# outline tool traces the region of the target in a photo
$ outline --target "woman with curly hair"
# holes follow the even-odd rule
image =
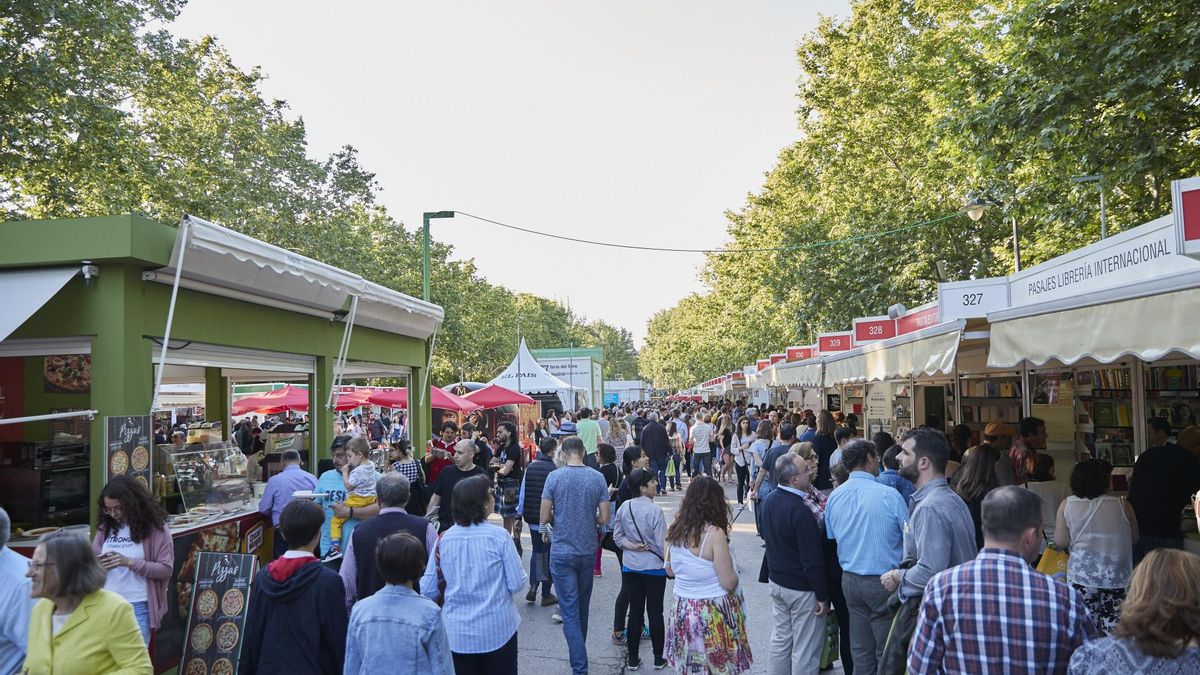
[[[1125,675],[1129,673],[1163,674],[1200,672],[1200,556],[1180,550],[1158,549],[1153,551],[1134,569],[1117,626],[1110,636],[1086,642],[1072,656],[1068,670],[1069,675]]]
[[[675,577],[674,598],[667,630],[665,655],[671,667],[681,672],[729,674],[749,671],[752,661],[738,581],[729,540],[730,514],[722,487],[714,478],[698,475],[689,483],[677,515],[666,533],[667,546],[666,571]]]
[[[167,608],[166,589],[174,567],[174,548],[172,538],[166,524],[167,514],[142,485],[133,476],[114,476],[103,489],[98,500],[99,517],[92,548],[98,557],[100,566],[108,573],[104,588],[123,597],[131,604],[145,643],[149,645],[151,631],[158,628]]]

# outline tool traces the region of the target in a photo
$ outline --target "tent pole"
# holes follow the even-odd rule
[[[182,219],[177,237],[180,248],[179,258],[176,262],[176,267],[168,309],[168,313],[155,381],[151,404],[148,415],[152,416],[157,406],[163,377],[165,369],[165,358],[168,347],[182,271],[187,248],[187,237],[190,233],[190,216],[185,214]]]

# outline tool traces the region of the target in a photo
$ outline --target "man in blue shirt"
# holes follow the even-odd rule
[[[550,555],[550,570],[554,585],[557,589],[565,637],[568,645],[572,670],[575,675],[585,675],[588,671],[586,641],[595,554],[598,546],[597,527],[609,523],[610,507],[607,487],[602,473],[584,464],[585,446],[577,436],[564,439],[561,448],[566,460],[565,466],[548,474],[543,490],[539,521],[543,526],[549,524],[552,530],[552,545]],[[539,533],[544,537],[551,536],[544,531]]]
[[[285,450],[281,457],[284,467],[282,471],[269,479],[259,504],[259,511],[265,516],[270,516],[274,530],[274,546],[273,559],[281,556],[288,548],[279,527],[280,516],[285,507],[293,500],[293,493],[297,491],[313,491],[316,486],[316,478],[300,467],[301,460],[298,450]]]
[[[0,673],[14,673],[19,671],[25,659],[28,640],[29,622],[35,599],[31,597],[31,579],[27,576],[29,560],[7,547],[11,529],[10,519],[6,512],[0,507]]]
[[[877,477],[877,482],[892,487],[898,491],[905,501],[906,505],[911,504],[911,498],[915,488],[912,482],[901,474],[899,457],[901,450],[900,445],[892,445],[884,454],[882,460],[883,469]]]
[[[851,651],[856,672],[874,673],[886,642],[892,616],[888,609],[889,594],[880,583],[881,575],[898,567],[902,553],[903,533],[907,520],[907,506],[897,490],[874,480],[880,463],[874,446],[870,441],[857,440],[849,443],[842,449],[842,463],[850,472],[848,481],[833,491],[826,506],[825,521],[827,537],[838,542],[838,557],[843,569],[842,585],[850,618]]]

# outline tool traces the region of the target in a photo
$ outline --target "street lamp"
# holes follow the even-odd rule
[[[429,303],[430,299],[430,219],[453,218],[455,214],[454,211],[440,211],[436,212],[427,212],[423,213],[423,245],[422,249],[423,257],[423,300]]]
[[[1104,178],[1103,174],[1095,174],[1093,175],[1077,176],[1069,178],[1071,182],[1076,184],[1087,183],[1097,183],[1100,193],[1101,223],[1101,240],[1107,237],[1106,211],[1106,194],[1104,184]]]
[[[1011,220],[1014,257],[1014,272],[1020,272],[1020,252],[1018,224],[1015,217],[1008,213],[1012,202],[1005,204],[989,196],[973,192],[968,194],[967,198],[960,212],[968,216],[973,222],[977,222],[982,218],[984,211],[994,207],[1000,207],[1005,217]],[[1014,198],[1033,188],[1031,187],[1017,192]]]

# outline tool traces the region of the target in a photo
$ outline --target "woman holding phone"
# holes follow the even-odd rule
[[[664,568],[666,523],[662,508],[652,502],[657,490],[657,476],[647,469],[636,468],[632,470],[626,481],[630,492],[637,496],[622,503],[617,513],[613,533],[614,542],[624,551],[621,563],[623,586],[628,595],[629,606],[626,630],[628,653],[628,667],[632,670],[640,666],[639,646],[642,633],[643,612],[648,613],[655,669],[660,669],[667,664],[664,655],[665,629],[663,617],[663,605],[666,583],[666,572]]]
[[[166,523],[167,514],[141,484],[130,475],[114,476],[103,489],[99,498],[99,515],[96,534],[92,542],[92,549],[97,554],[100,566],[107,572],[104,588],[121,596],[131,604],[144,642],[149,645],[151,631],[157,629],[166,611],[166,588],[174,567],[174,545]]]

